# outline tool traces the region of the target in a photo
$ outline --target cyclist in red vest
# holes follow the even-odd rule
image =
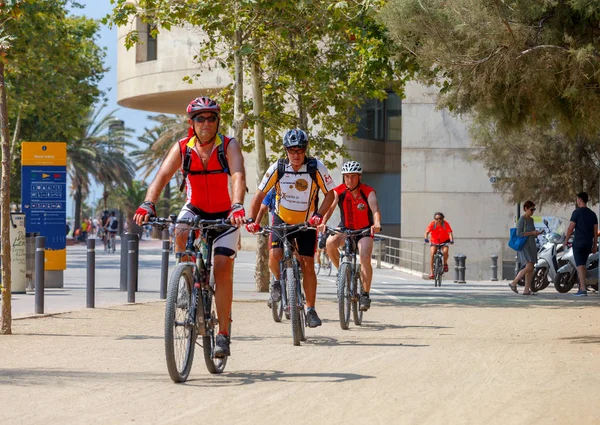
[[[238,227],[226,230],[214,239],[214,274],[216,285],[215,297],[220,330],[228,330],[233,294],[233,272],[234,258],[238,249],[239,226],[245,222],[245,211],[243,205],[246,187],[244,161],[240,147],[236,140],[223,135],[218,132],[220,120],[220,106],[213,100],[207,97],[198,97],[190,102],[187,108],[188,121],[190,125],[188,136],[173,145],[162,164],[154,180],[149,186],[144,202],[137,210],[134,216],[135,223],[142,225],[149,217],[156,216],[155,202],[178,169],[183,171],[186,194],[186,203],[179,214],[178,219],[199,216],[203,219],[213,219],[230,218]],[[216,340],[215,357],[223,357],[230,355],[228,332],[220,331]],[[175,252],[184,252],[187,237],[186,226],[178,225],[175,230],[176,238]],[[230,198],[228,175],[231,177],[232,193]]]
[[[374,234],[381,232],[381,216],[375,190],[371,187],[361,182],[362,168],[361,164],[355,161],[350,161],[343,164],[342,173],[344,182],[334,189],[335,198],[332,206],[324,217],[325,224],[336,209],[336,205],[340,207],[341,221],[338,227],[355,230],[371,228],[371,237],[359,237],[358,242],[362,279],[364,287],[363,292],[359,300],[359,309],[366,312],[370,307],[371,301],[369,293],[371,286],[373,272],[371,262]],[[340,255],[338,249],[344,244],[345,235],[337,234],[328,237],[326,244],[327,253],[335,267],[339,270]],[[319,231],[325,231],[324,224]]]
[[[428,226],[425,232],[424,239],[424,243],[438,244],[447,243],[454,244],[452,228],[449,223],[444,220],[444,214],[440,212],[436,212],[434,215],[434,220]],[[431,273],[428,279],[434,279],[435,277],[433,270],[433,258],[438,248],[434,245],[430,246],[431,260],[430,258]],[[448,272],[448,263],[449,247],[446,246],[442,248],[444,259],[444,272]]]

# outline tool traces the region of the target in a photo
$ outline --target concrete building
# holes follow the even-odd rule
[[[368,101],[361,110],[362,120],[357,134],[343,140],[353,158],[361,162],[365,171],[363,180],[377,189],[383,217],[384,234],[392,236],[422,241],[425,229],[436,211],[442,211],[453,228],[457,241],[450,254],[462,253],[467,256],[467,279],[489,279],[492,253],[507,261],[513,260],[516,253],[507,247],[508,233],[516,214],[516,206],[507,204],[498,193],[494,192],[487,172],[479,163],[470,161],[469,157],[473,150],[468,133],[468,123],[451,116],[444,110],[436,110],[434,90],[415,83],[408,83],[404,100],[392,93],[385,102]],[[211,93],[231,82],[228,72],[218,67],[202,68],[201,76],[191,85],[182,78],[197,73],[201,67],[194,61],[196,40],[201,36],[194,28],[174,28],[169,32],[161,32],[157,39],[148,36],[148,26],[136,21],[135,26],[144,42],[128,51],[122,45],[128,28],[119,28],[117,76],[117,98],[121,106],[155,112],[181,114],[190,100],[198,95]],[[248,159],[246,163],[250,197],[256,189],[254,161]],[[569,216],[569,212],[546,209],[544,215],[556,214]],[[341,181],[338,170],[332,173],[336,182]]]

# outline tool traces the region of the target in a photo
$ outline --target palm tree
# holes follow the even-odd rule
[[[129,231],[133,233],[134,225],[132,218],[138,206],[144,202],[146,193],[148,187],[146,183],[136,180],[131,180],[127,186],[118,187],[110,196],[111,200],[115,201],[123,209],[128,225]]]
[[[115,110],[100,118],[104,105],[95,111],[91,110],[82,122],[80,138],[69,142],[67,146],[67,169],[72,182],[71,190],[75,200],[74,229],[80,228],[81,216],[81,204],[83,200],[89,193],[91,181],[95,180],[107,186],[120,186],[131,182],[134,173],[132,162],[124,156],[124,148],[132,145],[125,141],[125,136],[130,135],[133,130],[122,128],[116,134],[109,134],[109,127],[115,120]]]
[[[185,116],[169,116],[162,114],[155,116],[150,116],[147,118],[157,123],[157,125],[151,129],[145,128],[145,133],[137,139],[145,146],[141,149],[132,151],[131,156],[137,161],[137,170],[143,170],[141,176],[144,180],[157,171],[174,143],[188,136],[189,125]],[[162,215],[166,217],[170,212],[171,197],[170,182],[165,188],[159,207],[162,211]]]

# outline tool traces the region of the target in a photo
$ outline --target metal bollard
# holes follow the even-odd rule
[[[128,271],[127,267],[128,257],[127,250],[128,252],[128,243],[129,237],[128,239],[129,234],[124,232],[121,236],[120,259],[120,284],[119,291],[127,291],[127,281]]]
[[[459,273],[458,278],[458,283],[466,283],[465,279],[466,269],[466,258],[467,258],[464,254],[460,254],[458,257],[459,261],[459,265],[458,270]]]
[[[35,314],[44,314],[44,306],[45,266],[45,236],[37,236],[36,239],[35,264]]]
[[[458,254],[453,256],[455,264],[454,269],[454,283],[458,283],[459,279],[459,256]]]
[[[520,264],[518,260],[518,256],[519,255],[515,256],[515,262],[514,277],[516,277],[520,269]]]
[[[160,292],[160,299],[166,299],[167,289],[168,274],[169,258],[170,248],[170,244],[168,240],[162,240],[162,250],[161,269]]]
[[[382,254],[382,250],[383,240],[380,238],[379,238],[375,240],[375,242],[377,245],[377,253],[376,268],[380,269],[381,268]]]
[[[86,308],[95,308],[95,244],[96,240],[90,237],[87,241],[87,273],[86,296]]]
[[[135,265],[136,240],[128,240],[128,257],[127,280],[127,303],[135,303],[135,287],[137,270]]]
[[[491,267],[492,273],[491,281],[497,281],[498,279],[498,255],[492,253],[491,258],[492,263]]]

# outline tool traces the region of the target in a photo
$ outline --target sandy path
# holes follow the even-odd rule
[[[0,336],[0,415],[2,424],[173,424],[187,421],[226,424],[544,424],[598,424],[597,390],[600,386],[600,331],[597,302],[565,307],[557,302],[531,306],[411,305],[390,300],[376,303],[365,317],[365,327],[341,331],[337,322],[337,304],[327,299],[318,305],[324,326],[307,331],[308,342],[300,347],[292,346],[289,323],[275,324],[263,302],[234,302],[234,324],[233,355],[223,376],[209,375],[198,350],[190,379],[185,385],[172,384],[166,371],[162,334],[164,304],[160,302],[82,311],[42,318],[18,320],[13,323],[13,336]]]

